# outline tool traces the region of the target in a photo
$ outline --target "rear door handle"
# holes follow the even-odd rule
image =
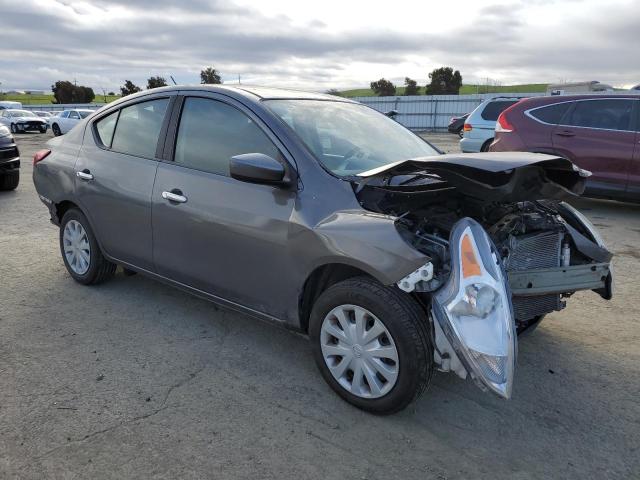
[[[564,131],[555,132],[556,135],[564,137],[571,137],[575,136],[575,133],[572,131],[566,130],[562,130]]]
[[[84,170],[76,172],[76,176],[81,179],[84,180],[89,181],[94,179],[94,177],[90,172],[88,169],[84,169]]]
[[[187,197],[183,195],[181,191],[177,189],[173,189],[172,191],[163,191],[161,195],[165,199],[171,202],[179,203],[183,203],[187,202]]]

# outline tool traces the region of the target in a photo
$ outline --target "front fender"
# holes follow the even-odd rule
[[[396,217],[359,210],[347,210],[336,212],[319,222],[311,231],[324,252],[317,257],[316,267],[324,263],[343,263],[357,267],[368,273],[385,285],[394,284],[432,259],[411,247],[400,235],[395,225]]]

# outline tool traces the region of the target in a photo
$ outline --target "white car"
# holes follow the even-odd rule
[[[463,136],[460,142],[461,151],[465,153],[471,153],[486,152],[493,141],[496,123],[498,116],[507,108],[518,102],[522,98],[504,97],[496,97],[484,101],[468,116],[463,127]]]
[[[0,111],[0,124],[4,125],[10,128],[11,133],[15,134],[30,131],[38,131],[42,133],[45,133],[47,129],[47,122],[36,115],[32,111],[13,109],[4,109]]]
[[[57,116],[53,117],[49,120],[52,130],[55,136],[58,136],[66,133],[82,120],[94,112],[93,110],[85,109],[74,109],[70,110],[66,110],[62,112]]]

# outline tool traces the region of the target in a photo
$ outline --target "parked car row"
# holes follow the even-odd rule
[[[515,153],[441,154],[436,148],[380,112],[344,98],[268,88],[202,85],[197,87],[164,87],[128,96],[99,110],[65,136],[52,139],[33,159],[33,179],[38,194],[59,229],[60,254],[70,275],[82,285],[98,284],[108,279],[120,265],[259,318],[282,323],[309,335],[314,357],[323,378],[345,400],[372,413],[389,414],[404,408],[426,389],[436,369],[454,373],[503,398],[510,398],[515,374],[518,333],[535,327],[547,313],[563,309],[566,299],[578,290],[592,290],[605,299],[612,298],[611,255],[588,220],[559,198],[582,193],[587,173],[557,155]]]
[[[488,150],[495,152],[510,152],[515,151],[544,153],[559,156],[570,160],[578,166],[592,173],[586,184],[586,196],[638,202],[640,198],[640,95],[593,96],[582,95],[578,96],[565,96],[537,97],[521,100],[501,113],[495,127],[495,137]]]

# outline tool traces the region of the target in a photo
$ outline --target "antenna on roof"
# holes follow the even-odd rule
[[[170,75],[171,80],[173,81],[174,85],[177,85],[177,83],[172,75]]]

